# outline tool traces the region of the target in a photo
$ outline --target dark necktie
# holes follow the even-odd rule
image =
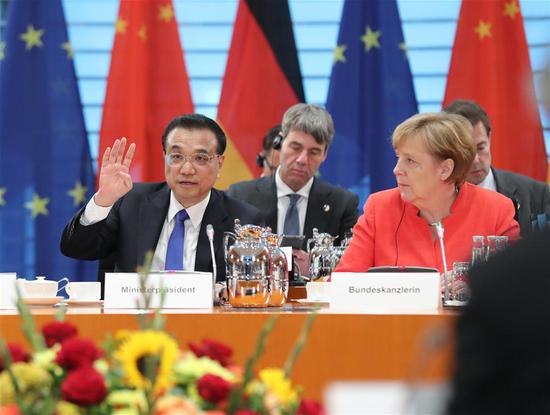
[[[183,270],[183,260],[184,240],[185,230],[184,221],[189,218],[189,216],[184,208],[176,214],[174,227],[168,242],[165,266],[165,270]]]
[[[298,194],[290,194],[286,196],[288,196],[290,200],[290,203],[285,216],[284,228],[283,235],[300,235],[299,215],[298,214],[297,203],[301,196]]]

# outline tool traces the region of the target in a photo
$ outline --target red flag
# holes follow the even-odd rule
[[[193,112],[193,107],[188,78],[179,36],[172,0],[121,0],[115,33],[115,38],[104,106],[100,137],[99,160],[107,146],[111,145],[115,138],[126,137],[137,144],[136,152],[132,165],[131,174],[134,181],[164,181],[164,165],[161,142],[161,137],[165,127],[172,118],[180,114]]]
[[[218,119],[228,136],[228,145],[225,162],[217,186],[224,188],[237,181],[251,179],[260,172],[255,163],[255,156],[261,148],[262,138],[269,128],[281,122],[282,116],[289,107],[304,100],[302,81],[287,0],[240,0],[224,80],[218,111]]]
[[[534,92],[532,74],[521,11],[517,0],[463,0],[459,18],[447,84],[444,106],[456,99],[470,99],[476,101],[487,111],[492,123],[491,146],[492,159],[495,167],[513,171],[546,181],[547,157],[540,118]]]

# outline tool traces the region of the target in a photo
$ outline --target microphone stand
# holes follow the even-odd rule
[[[211,257],[213,266],[212,281],[212,285],[213,303],[218,304],[219,302],[216,295],[217,268],[216,260],[215,256],[214,247],[214,229],[212,225],[208,224],[206,228],[206,231],[209,242]]]
[[[442,259],[444,271],[444,287],[445,285],[443,304],[448,303],[449,299],[448,275],[447,263],[444,244],[444,228],[441,222],[439,221],[429,225],[435,227],[436,231],[439,241],[442,255]]]

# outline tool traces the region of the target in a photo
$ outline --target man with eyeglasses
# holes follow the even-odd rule
[[[313,228],[341,238],[354,226],[358,216],[358,196],[344,189],[325,182],[315,177],[321,163],[326,159],[329,147],[334,135],[334,128],[332,118],[326,110],[317,105],[300,103],[293,106],[284,113],[282,125],[282,142],[274,143],[274,148],[280,147],[280,166],[273,175],[232,185],[228,191],[229,195],[254,205],[265,214],[267,225],[279,234],[292,235],[303,235],[307,238],[311,238]]]
[[[106,148],[101,166],[98,190],[85,207],[74,216],[64,230],[61,241],[61,251],[72,258],[93,260],[109,258],[114,272],[134,272],[138,266],[143,265],[147,251],[153,251],[152,270],[180,270],[213,271],[209,242],[206,233],[206,225],[211,224],[215,230],[214,241],[218,281],[225,281],[225,266],[223,244],[223,233],[234,229],[234,219],[239,218],[243,224],[264,224],[264,216],[254,207],[229,197],[223,192],[213,188],[224,160],[226,141],[225,134],[216,122],[200,114],[190,114],[176,117],[168,124],[162,137],[166,182],[160,183],[132,183],[129,171],[136,145],[131,143],[126,151],[127,139],[123,138],[115,141],[112,148]],[[107,272],[109,267],[100,264],[100,269]]]

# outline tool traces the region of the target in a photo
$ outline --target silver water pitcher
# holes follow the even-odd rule
[[[286,255],[280,248],[280,244],[282,240],[283,236],[278,235],[270,232],[270,228],[267,228],[267,232],[265,232],[263,236],[271,255],[272,261],[272,270],[269,282],[270,300],[269,298],[268,306],[281,306],[285,304],[287,299],[289,287],[288,265]]]
[[[339,246],[333,246],[332,249],[332,269],[336,268],[351,241],[352,236],[352,232],[351,231],[347,231],[344,236],[344,237],[341,241]]]
[[[224,249],[225,253],[227,285],[229,304],[234,307],[267,307],[270,298],[269,287],[269,282],[272,272],[272,261],[270,252],[263,238],[264,228],[254,225],[240,225],[240,221],[236,218],[234,232],[225,232],[224,237]],[[230,245],[231,241],[235,242]]]
[[[317,228],[313,228],[313,237],[307,240],[307,251],[309,255],[309,276],[312,281],[320,280],[325,282],[329,279],[333,269],[335,260],[334,258],[333,243],[336,238],[327,233],[319,233]]]

